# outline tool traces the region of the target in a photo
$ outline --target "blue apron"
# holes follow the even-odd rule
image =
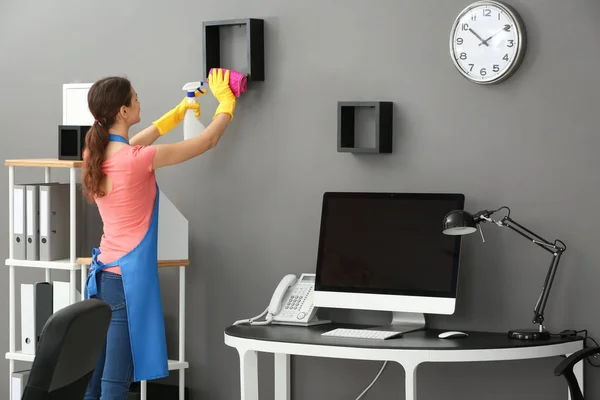
[[[121,270],[127,309],[130,340],[134,369],[134,381],[151,380],[166,377],[169,373],[165,330],[163,312],[158,273],[158,222],[159,190],[157,185],[156,197],[149,228],[141,242],[132,250],[118,260],[105,264],[97,259],[101,251],[97,248],[92,249],[92,261],[86,283],[87,289],[86,299],[97,296],[97,285],[96,276],[99,271],[108,267],[119,266]],[[118,135],[110,134],[110,141],[119,141],[129,144],[126,139]]]

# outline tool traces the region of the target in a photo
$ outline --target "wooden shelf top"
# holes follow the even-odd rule
[[[37,159],[15,159],[5,160],[5,166],[28,167],[41,167],[64,168],[80,168],[83,162],[80,160],[62,160],[50,158],[41,158]]]
[[[159,260],[158,263],[158,267],[161,268],[168,267],[172,267],[189,266],[189,260]],[[84,265],[90,265],[93,258],[89,257],[82,257],[77,259],[77,264]]]

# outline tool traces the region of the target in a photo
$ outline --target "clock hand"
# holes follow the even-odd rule
[[[481,42],[479,45],[483,44],[485,42],[481,36],[476,33],[472,28],[469,28],[469,31],[478,38]],[[487,47],[488,45],[489,47],[489,44],[485,43]]]
[[[506,31],[508,32],[510,28],[510,25],[505,25],[502,29],[498,31],[491,36],[485,40],[483,40],[481,41],[483,42],[478,45],[481,46],[481,44],[485,44],[485,45],[489,46],[489,40],[490,40],[501,32]]]

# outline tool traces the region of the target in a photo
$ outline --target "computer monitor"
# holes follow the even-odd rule
[[[319,307],[388,311],[392,311],[392,322],[381,329],[408,332],[425,328],[425,314],[454,314],[457,293],[461,242],[460,236],[450,236],[442,234],[442,222],[445,215],[452,210],[463,210],[465,198],[463,194],[447,193],[394,193],[326,192],[323,198],[314,292],[314,305]]]

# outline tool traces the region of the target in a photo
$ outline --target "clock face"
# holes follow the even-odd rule
[[[485,84],[497,83],[507,78],[514,73],[522,61],[526,46],[526,37],[524,25],[516,12],[505,4],[495,1],[477,1],[463,10],[457,18],[453,26],[450,37],[450,53],[456,67],[466,78],[476,83]]]

